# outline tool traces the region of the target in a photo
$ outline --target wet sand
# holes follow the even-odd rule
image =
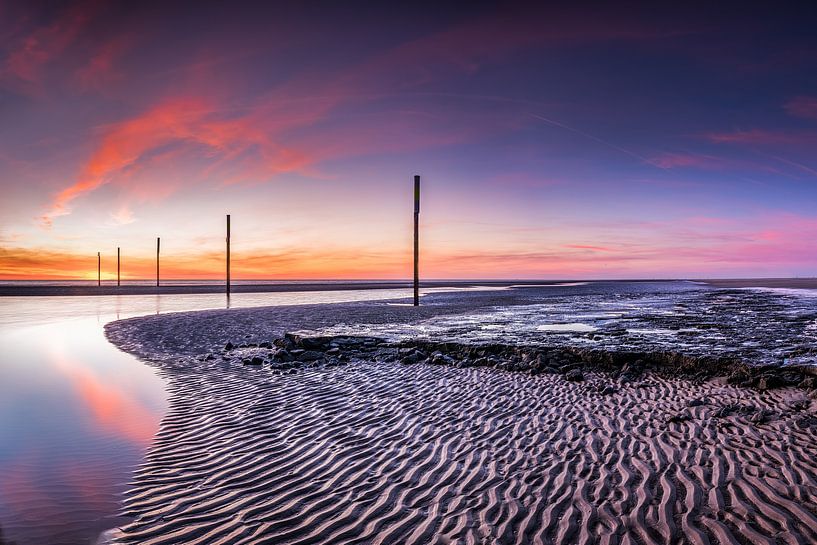
[[[118,532],[124,543],[159,544],[182,543],[457,543],[764,544],[817,542],[817,411],[806,389],[787,387],[763,391],[731,385],[720,379],[704,379],[651,370],[625,381],[619,373],[590,369],[579,381],[563,373],[532,374],[487,368],[419,363],[408,365],[376,355],[367,358],[355,353],[341,365],[311,365],[275,372],[271,363],[244,365],[240,357],[225,356],[224,341],[260,344],[293,329],[317,329],[340,322],[417,321],[441,314],[456,314],[475,302],[415,308],[366,303],[200,312],[125,320],[106,327],[109,340],[157,366],[169,380],[170,409],[128,495],[123,509],[135,521]],[[478,297],[481,305],[509,303],[510,294]]]

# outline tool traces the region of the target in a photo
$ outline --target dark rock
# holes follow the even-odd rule
[[[432,364],[437,365],[449,365],[453,366],[456,362],[453,358],[438,351],[433,353],[430,360]]]
[[[419,359],[416,353],[414,352],[413,352],[401,358],[400,363],[408,365],[418,363]]]
[[[767,390],[781,387],[786,385],[786,381],[781,377],[777,375],[773,374],[768,374],[760,377],[757,381],[756,385],[759,390]]]
[[[803,373],[796,371],[791,371],[785,370],[779,374],[779,377],[785,386],[794,386],[798,384],[802,381],[803,377]]]
[[[233,350],[235,347],[232,342],[227,342],[224,348],[224,350],[229,351]]]
[[[565,373],[564,378],[569,381],[576,382],[580,382],[584,380],[584,375],[580,369],[572,369]]]
[[[301,339],[300,346],[308,350],[323,350],[327,349],[330,341],[327,337],[306,337]]]
[[[340,348],[336,347],[333,347],[326,350],[325,354],[332,356],[341,354],[340,353]]]
[[[800,387],[809,390],[817,390],[817,377],[806,377],[797,385]]]
[[[294,345],[289,339],[285,338],[278,338],[273,340],[272,344],[279,348],[284,348],[289,349],[294,347]]]
[[[694,398],[694,399],[689,400],[687,404],[690,407],[696,407],[706,405],[706,401],[702,399],[698,398]]]
[[[306,350],[297,355],[297,359],[304,362],[309,361],[315,361],[323,358],[323,354],[320,352],[312,350]]]
[[[293,355],[287,350],[283,348],[280,348],[273,354],[272,359],[278,362],[288,362],[294,359]]]
[[[726,405],[717,410],[713,415],[718,418],[722,418],[733,415],[751,416],[752,415],[759,410],[755,407],[751,405],[746,405],[735,403]]]
[[[605,385],[598,391],[602,395],[609,395],[614,394],[618,392],[618,388],[616,386],[612,385]]]
[[[674,415],[673,415],[668,418],[668,422],[673,423],[679,423],[691,420],[691,416],[686,413],[679,413]]]
[[[741,384],[745,383],[751,379],[751,377],[748,372],[744,369],[737,369],[730,374],[727,379],[727,382],[731,384]]]
[[[261,348],[265,348],[268,349],[272,348],[272,344],[269,342],[263,342],[259,344],[260,349]]]

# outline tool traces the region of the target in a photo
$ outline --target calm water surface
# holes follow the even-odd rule
[[[224,295],[198,294],[190,295],[63,297],[0,297],[0,544],[47,545],[96,543],[101,532],[123,522],[115,516],[122,491],[156,431],[167,404],[162,380],[151,368],[117,349],[105,340],[102,327],[110,321],[140,315],[227,307]],[[406,290],[370,290],[366,291],[234,294],[230,301],[230,308],[381,299],[407,296]]]

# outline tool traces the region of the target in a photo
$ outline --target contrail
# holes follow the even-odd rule
[[[541,120],[548,124],[574,133],[632,157],[650,165],[665,171],[670,170],[666,167],[664,167],[641,155],[585,132],[540,115],[531,113],[531,117]]]

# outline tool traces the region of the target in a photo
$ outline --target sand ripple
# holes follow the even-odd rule
[[[136,519],[123,530],[122,542],[146,544],[399,544],[403,543],[524,544],[740,544],[817,543],[817,430],[810,419],[813,410],[791,401],[803,393],[790,389],[758,392],[709,381],[702,383],[651,376],[607,396],[597,393],[599,383],[612,380],[599,373],[583,383],[568,382],[560,375],[531,376],[488,369],[357,361],[343,367],[306,369],[283,375],[232,363],[191,361],[175,367],[171,383],[171,407],[125,501],[125,512]],[[720,410],[747,405],[768,411],[768,421],[755,423],[739,410]],[[703,405],[687,406],[692,398],[705,400]]]

